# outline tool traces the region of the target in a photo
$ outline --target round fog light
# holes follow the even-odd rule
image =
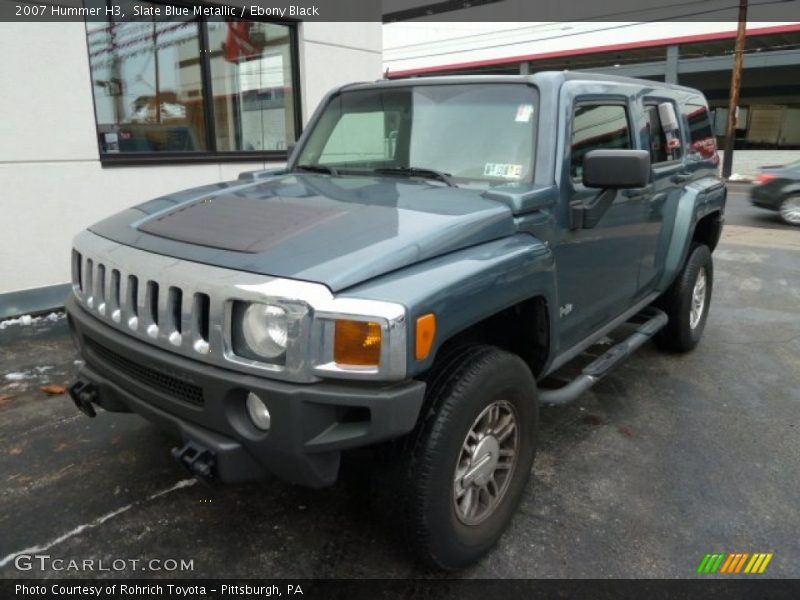
[[[271,417],[268,408],[262,399],[254,393],[251,392],[247,394],[246,404],[249,416],[255,426],[260,430],[267,431],[270,429],[271,421]]]

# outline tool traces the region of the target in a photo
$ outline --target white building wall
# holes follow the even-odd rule
[[[99,160],[84,23],[0,23],[0,175],[0,312],[4,293],[68,283],[71,237],[89,225],[127,207],[176,190],[235,178],[242,171],[265,168],[264,162],[102,167]],[[381,74],[381,26],[377,23],[301,23],[299,30],[302,111],[304,124],[326,91],[335,86],[355,80],[377,79]]]
[[[333,88],[345,83],[376,80],[382,77],[382,26],[378,23],[353,22],[327,23],[306,22],[302,24],[300,49],[301,63],[308,67],[301,72],[301,80],[304,120],[309,118],[324,95]]]

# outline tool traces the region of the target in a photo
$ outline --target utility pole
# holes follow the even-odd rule
[[[722,176],[726,179],[731,176],[733,159],[736,124],[746,41],[746,27],[748,0],[739,0],[738,26],[734,54],[734,65],[732,73],[727,129],[725,138]]]

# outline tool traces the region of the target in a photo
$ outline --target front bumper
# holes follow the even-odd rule
[[[70,326],[85,362],[79,377],[94,384],[98,390],[96,402],[108,411],[137,413],[188,442],[193,442],[211,451],[215,457],[213,478],[228,482],[256,479],[272,474],[290,482],[313,487],[331,486],[337,479],[341,451],[368,445],[398,437],[412,430],[417,420],[425,390],[424,382],[410,381],[389,384],[367,383],[336,383],[294,384],[270,380],[201,363],[157,348],[118,332],[89,315],[70,295],[66,304]],[[265,400],[273,422],[269,433],[254,428],[247,414],[245,400],[250,391]]]

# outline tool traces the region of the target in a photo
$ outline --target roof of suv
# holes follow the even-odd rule
[[[702,93],[695,89],[675,84],[670,84],[651,80],[596,73],[563,70],[565,71],[543,71],[528,75],[449,75],[429,77],[419,77],[403,78],[348,84],[339,89],[352,89],[369,88],[377,86],[386,87],[417,85],[497,83],[512,83],[559,84],[565,81],[595,81],[612,82],[653,88],[666,89],[697,94]]]

